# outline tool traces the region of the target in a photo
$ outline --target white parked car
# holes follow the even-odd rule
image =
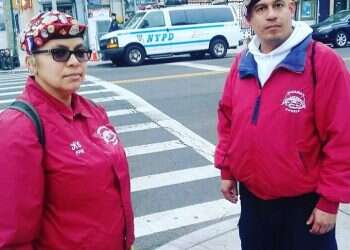
[[[178,54],[189,53],[194,57],[203,57],[207,52],[214,58],[220,58],[225,56],[228,48],[234,48],[238,46],[242,39],[242,35],[239,23],[233,9],[229,5],[217,6],[209,5],[205,6],[195,5],[190,5],[186,6],[172,7],[160,9],[154,9],[137,12],[133,18],[129,21],[123,29],[108,33],[100,38],[100,51],[104,60],[111,60],[113,63],[118,64],[123,62],[129,65],[141,65],[146,57],[170,56]]]

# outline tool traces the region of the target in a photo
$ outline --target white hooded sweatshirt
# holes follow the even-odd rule
[[[266,82],[277,65],[288,55],[292,48],[301,42],[309,35],[312,33],[312,29],[305,23],[300,21],[293,21],[291,25],[295,28],[292,33],[287,40],[275,49],[268,53],[262,53],[259,48],[261,43],[259,38],[255,35],[251,41],[248,46],[249,52],[252,53],[257,64],[259,80],[262,88]]]

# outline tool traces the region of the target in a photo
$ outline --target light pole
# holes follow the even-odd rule
[[[15,28],[15,20],[13,10],[13,4],[12,0],[10,0],[10,8],[11,18],[12,34],[13,53],[13,56],[16,57],[17,57],[17,42]]]
[[[52,10],[57,10],[57,1],[55,0],[53,0],[51,1],[52,5]]]

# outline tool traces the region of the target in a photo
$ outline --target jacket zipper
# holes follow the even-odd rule
[[[258,78],[259,91],[258,96],[256,98],[254,107],[253,111],[252,120],[252,124],[257,125],[257,122],[259,117],[261,102],[261,97],[262,87],[259,79]]]

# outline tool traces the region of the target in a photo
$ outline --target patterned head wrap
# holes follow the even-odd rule
[[[21,39],[20,41],[22,50],[25,50],[29,55],[33,51],[43,46],[47,42],[53,39],[60,39],[78,37],[83,37],[87,25],[79,24],[78,21],[71,16],[57,11],[46,12],[40,13],[31,19],[31,20],[21,35]]]

